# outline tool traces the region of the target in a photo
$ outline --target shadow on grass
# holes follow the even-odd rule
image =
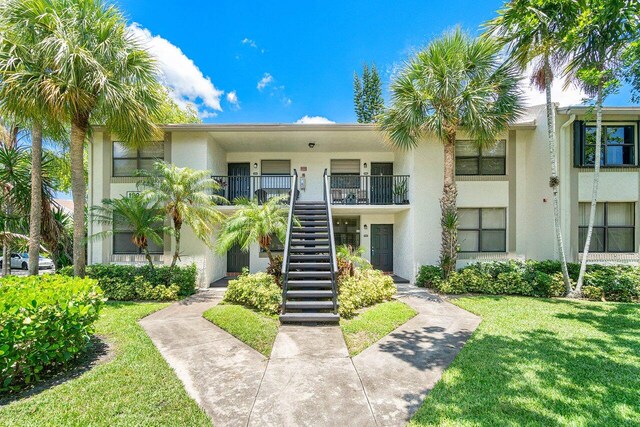
[[[640,345],[638,308],[629,305],[601,306],[576,302],[546,300],[540,302],[567,303],[572,309],[548,314],[548,323],[560,322],[555,331],[544,329],[540,323],[532,319],[532,328],[505,334],[499,333],[504,324],[481,328],[462,350],[442,381],[437,384],[412,421],[419,425],[438,425],[453,421],[457,424],[482,425],[640,425]],[[433,359],[415,364],[421,369],[430,369],[441,355],[425,353],[412,356]],[[457,344],[462,337],[442,336],[443,343]],[[403,358],[410,357],[413,349],[410,345],[396,356]],[[416,394],[406,394],[407,403],[416,401]]]
[[[66,366],[59,370],[45,374],[40,381],[31,387],[11,394],[0,395],[0,406],[26,398],[35,396],[51,388],[62,384],[78,377],[97,366],[112,360],[115,355],[115,351],[112,344],[107,341],[104,337],[98,336],[93,336],[90,341],[86,351],[70,362]]]

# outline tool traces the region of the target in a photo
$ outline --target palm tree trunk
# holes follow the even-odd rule
[[[5,238],[3,245],[3,253],[2,272],[3,276],[7,276],[11,273],[10,246],[8,238]],[[9,222],[7,218],[11,213],[11,207],[9,199],[9,191],[10,191],[7,187],[3,187],[3,191],[4,199],[6,202],[4,208],[5,217],[3,229],[4,228],[4,233],[9,232]]]
[[[455,227],[451,229],[449,219],[456,215],[457,209],[457,191],[455,179],[455,134],[448,137],[444,144],[444,180],[443,193],[440,201],[442,216],[441,220],[442,232],[442,240],[440,262],[445,278],[455,271],[457,258],[457,235]]]
[[[71,161],[71,179],[74,208],[73,217],[74,224],[73,239],[73,255],[74,275],[77,277],[84,277],[85,273],[85,220],[86,186],[84,168],[84,144],[88,127],[88,117],[77,117],[72,121],[71,130],[71,145],[70,149]]]
[[[269,246],[263,246],[264,249],[267,254],[268,258],[270,262],[270,265],[272,265],[274,264],[274,260],[270,249]]]
[[[151,270],[154,270],[154,267],[152,259],[148,250],[148,247],[146,246],[142,248],[142,249],[146,259],[148,262]]]
[[[174,224],[175,234],[175,239],[176,245],[170,269],[172,271],[176,264],[178,259],[179,259],[180,248],[181,230],[181,223],[176,223]]]
[[[589,251],[592,235],[596,212],[598,191],[601,156],[602,122],[603,85],[600,83],[597,89],[596,106],[596,133],[595,160],[593,177],[592,196],[591,201],[589,222],[588,226],[586,239],[582,257],[580,270],[576,288],[571,292],[569,296],[577,298],[581,296],[581,290],[583,285],[587,259]]]
[[[555,116],[551,93],[551,77],[552,73],[548,57],[545,57],[544,71],[546,98],[547,126],[548,128],[548,144],[550,157],[551,167],[550,187],[552,188],[552,194],[554,214],[554,225],[556,237],[556,244],[559,252],[564,283],[565,285],[565,293],[569,294],[572,289],[569,277],[562,233],[560,222],[559,195],[559,184],[556,148]]]
[[[39,253],[41,240],[42,218],[42,123],[35,121],[32,127],[31,137],[32,141],[32,145],[31,149],[32,153],[31,178],[31,204],[29,234],[29,275],[39,275]]]

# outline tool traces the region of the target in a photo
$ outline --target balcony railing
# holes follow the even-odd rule
[[[329,176],[331,203],[335,205],[354,205],[358,204],[373,205],[400,205],[409,204],[408,191],[409,175],[357,175],[335,174]]]
[[[251,176],[212,176],[212,179],[219,184],[220,188],[215,194],[223,197],[233,204],[235,199],[242,198],[257,199],[261,204],[274,197],[287,196],[290,194],[292,175],[253,175]]]

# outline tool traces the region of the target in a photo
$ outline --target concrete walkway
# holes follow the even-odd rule
[[[187,391],[205,410],[216,426],[307,426],[396,426],[405,425],[480,322],[479,318],[425,291],[407,284],[399,284],[398,297],[418,311],[418,315],[351,360],[338,326],[281,326],[269,360],[201,317],[202,312],[220,301],[223,290],[205,291],[145,318],[140,322],[162,354],[185,384]]]

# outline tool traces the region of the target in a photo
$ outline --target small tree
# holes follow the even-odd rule
[[[132,243],[143,252],[151,268],[153,269],[153,262],[148,249],[149,239],[161,247],[163,243],[162,232],[171,232],[171,228],[163,226],[165,217],[163,209],[156,203],[149,206],[141,194],[133,193],[116,199],[104,199],[101,206],[91,206],[91,220],[99,224],[111,226],[108,230],[94,234],[89,239],[103,239],[114,234],[114,226],[123,227],[132,233]]]
[[[260,247],[265,250],[271,264],[275,263],[271,249],[272,241],[274,234],[281,242],[285,242],[288,225],[288,207],[282,203],[284,197],[276,197],[268,200],[263,204],[259,204],[257,200],[242,198],[236,199],[235,203],[239,209],[223,221],[219,231],[215,249],[220,254],[226,254],[236,243],[244,251],[248,251],[252,243],[257,242]]]
[[[371,263],[363,257],[364,251],[365,253],[365,248],[361,246],[356,248],[350,245],[341,245],[336,248],[336,255],[339,260],[343,260],[346,264],[351,277],[355,276],[356,267],[364,269],[368,269],[372,268]]]
[[[377,117],[383,112],[384,106],[384,101],[382,95],[381,83],[377,69],[375,64],[370,68],[364,63],[362,75],[361,79],[357,73],[354,73],[354,105],[358,123],[373,123],[377,121]]]
[[[180,256],[180,248],[182,227],[185,223],[194,231],[195,235],[210,248],[214,227],[223,219],[223,215],[215,208],[219,202],[225,202],[224,198],[213,195],[219,188],[219,184],[209,177],[209,172],[205,170],[199,171],[188,168],[181,168],[163,161],[154,162],[152,171],[141,170],[137,173],[143,179],[138,182],[138,186],[142,191],[142,195],[147,203],[156,204],[161,208],[172,221],[175,241],[175,249],[171,265],[171,270],[175,266]]]

